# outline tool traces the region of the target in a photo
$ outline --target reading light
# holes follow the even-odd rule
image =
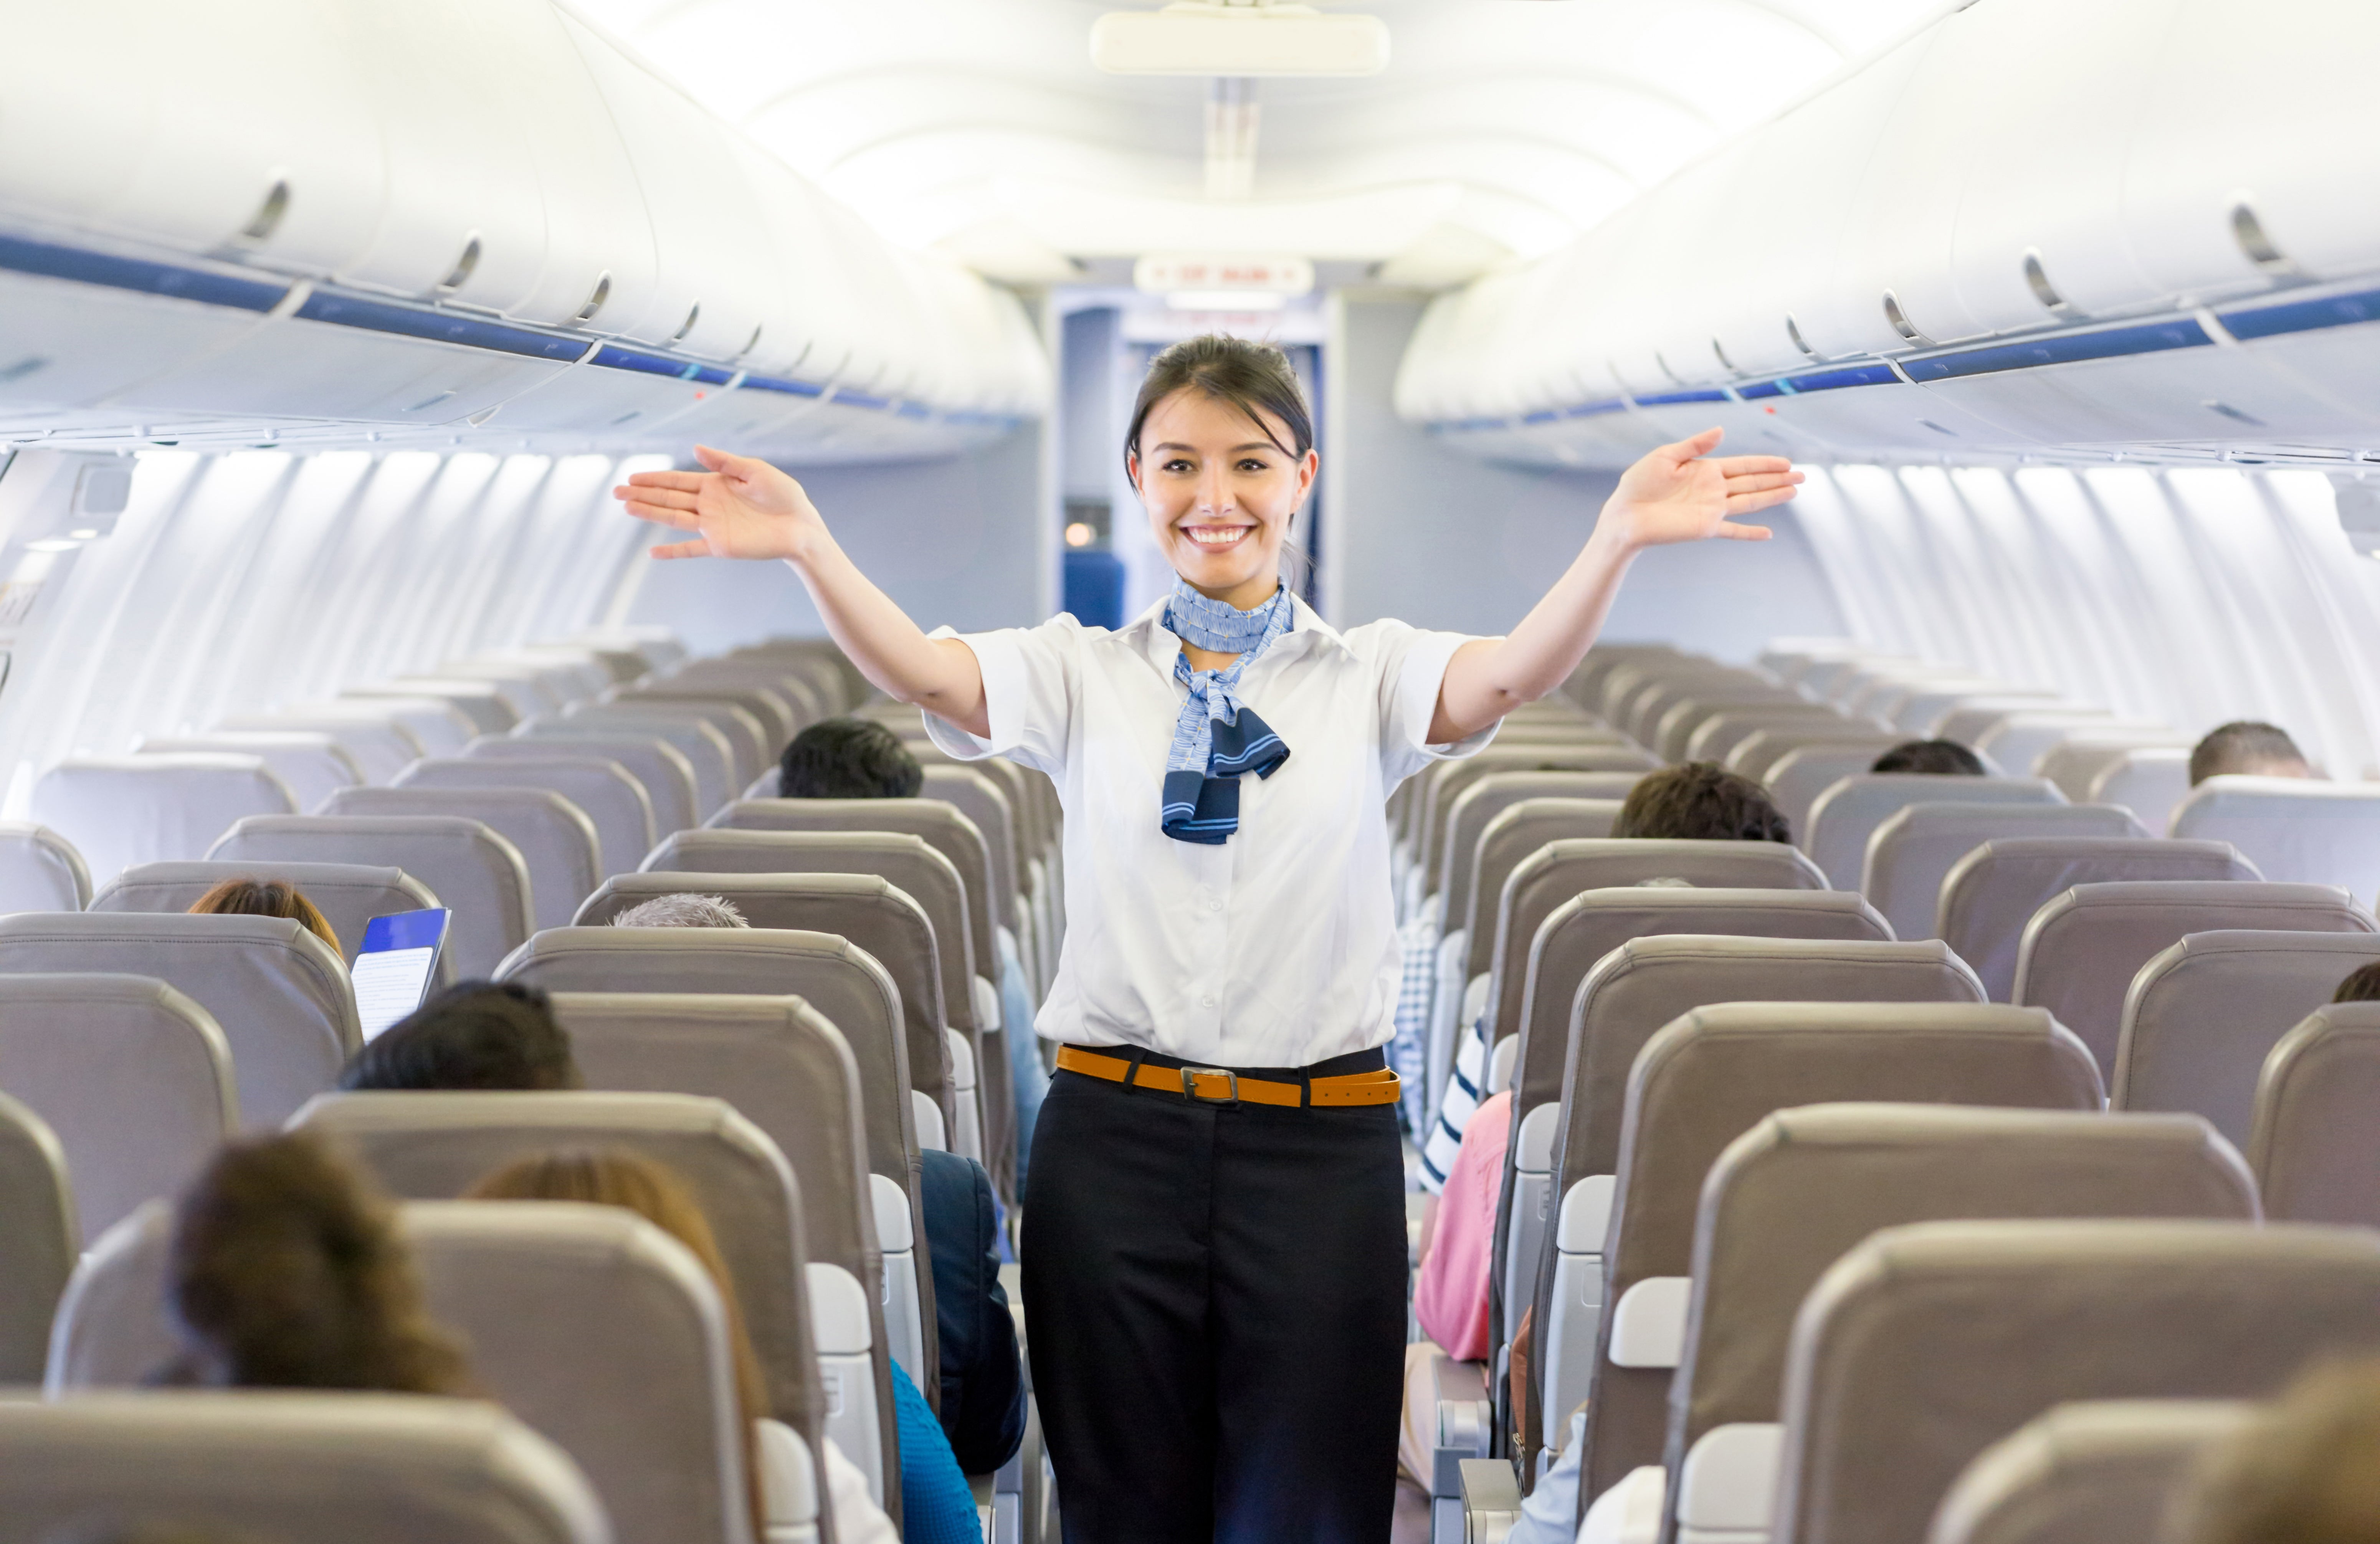
[[[1363,15],[1326,15],[1308,6],[1279,0],[1236,0],[1236,4],[1179,0],[1155,12],[1111,12],[1096,19],[1090,36],[1091,56],[1098,68],[1110,73],[1231,77],[1365,76],[1379,73],[1390,61],[1390,33],[1379,18]]]

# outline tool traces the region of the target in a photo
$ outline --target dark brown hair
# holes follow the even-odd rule
[[[1869,769],[1874,773],[1918,773],[1940,775],[1984,776],[1986,769],[1975,752],[1961,743],[1944,739],[1909,741],[1888,749]]]
[[[1241,411],[1276,447],[1293,458],[1301,458],[1315,445],[1311,414],[1294,371],[1285,353],[1276,346],[1211,333],[1172,344],[1154,358],[1142,383],[1124,439],[1123,451],[1128,476],[1148,416],[1159,404],[1183,389],[1196,390],[1213,401],[1227,403]],[[1289,430],[1293,444],[1283,446],[1266,419],[1268,413]]]
[[[2230,1439],[2215,1444],[2200,1464],[2194,1481],[2177,1496],[2168,1533],[2189,1544],[2365,1544],[2380,1532],[2380,1363],[2361,1361],[2317,1366]]]
[[[2241,772],[2260,765],[2292,762],[2307,765],[2307,758],[2286,731],[2274,724],[2253,721],[2234,721],[2210,731],[2193,748],[2189,764],[2190,780],[2193,786],[2212,776]]]
[[[394,1207],[359,1171],[317,1133],[300,1131],[227,1145],[180,1198],[169,1247],[169,1307],[187,1351],[179,1372],[199,1383],[219,1386],[463,1394],[472,1392],[460,1352],[429,1319],[410,1256],[396,1231]]]
[[[1648,774],[1633,785],[1612,828],[1612,836],[1627,838],[1767,841],[1783,843],[1791,841],[1788,823],[1761,785],[1711,762],[1688,762]]]
[[[298,921],[336,952],[344,952],[335,931],[316,906],[294,886],[277,880],[245,878],[224,881],[204,893],[188,909],[189,914],[238,915],[264,917]]]
[[[695,1256],[713,1282],[724,1310],[741,1423],[747,1482],[756,1540],[767,1533],[755,1421],[771,1412],[765,1380],[748,1337],[736,1292],[708,1218],[684,1181],[671,1169],[632,1151],[610,1149],[550,1151],[516,1160],[481,1177],[465,1194],[465,1199],[573,1201],[625,1208],[670,1234]]]
[[[2360,967],[2342,979],[2330,1001],[2334,1003],[2344,1003],[2380,1001],[2380,961],[2374,961]]]

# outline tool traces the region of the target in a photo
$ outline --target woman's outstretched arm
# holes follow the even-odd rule
[[[899,700],[915,704],[978,736],[990,735],[981,670],[971,649],[955,639],[931,639],[858,569],[836,543],[804,490],[791,476],[764,461],[697,446],[694,455],[705,470],[638,473],[613,492],[633,516],[697,534],[698,539],[651,548],[655,559],[714,556],[751,559],[783,558],[799,576],[834,640],[873,685]]]
[[[1580,554],[1549,591],[1503,639],[1478,639],[1458,649],[1446,669],[1428,739],[1436,745],[1461,739],[1489,726],[1515,708],[1550,694],[1574,670],[1597,635],[1630,564],[1646,547],[1716,538],[1758,541],[1770,537],[1767,528],[1732,524],[1729,519],[1791,500],[1803,478],[1785,457],[1761,456],[1708,459],[1723,432],[1715,428],[1686,441],[1662,446],[1643,456],[1624,473]]]

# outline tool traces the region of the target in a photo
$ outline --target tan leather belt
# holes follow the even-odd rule
[[[1310,1087],[1313,1108],[1391,1104],[1401,1097],[1401,1082],[1394,1071],[1385,1068],[1356,1074],[1314,1078],[1307,1084],[1241,1076],[1232,1069],[1141,1064],[1135,1075],[1130,1057],[1106,1055],[1068,1045],[1060,1048],[1056,1061],[1058,1068],[1115,1083],[1124,1083],[1130,1075],[1133,1086],[1173,1094],[1202,1102],[1227,1104],[1244,1102],[1304,1109],[1306,1090]]]

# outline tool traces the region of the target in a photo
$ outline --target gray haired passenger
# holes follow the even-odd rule
[[[747,928],[749,924],[736,906],[723,897],[688,893],[659,894],[614,916],[610,922],[613,927],[643,928]]]

